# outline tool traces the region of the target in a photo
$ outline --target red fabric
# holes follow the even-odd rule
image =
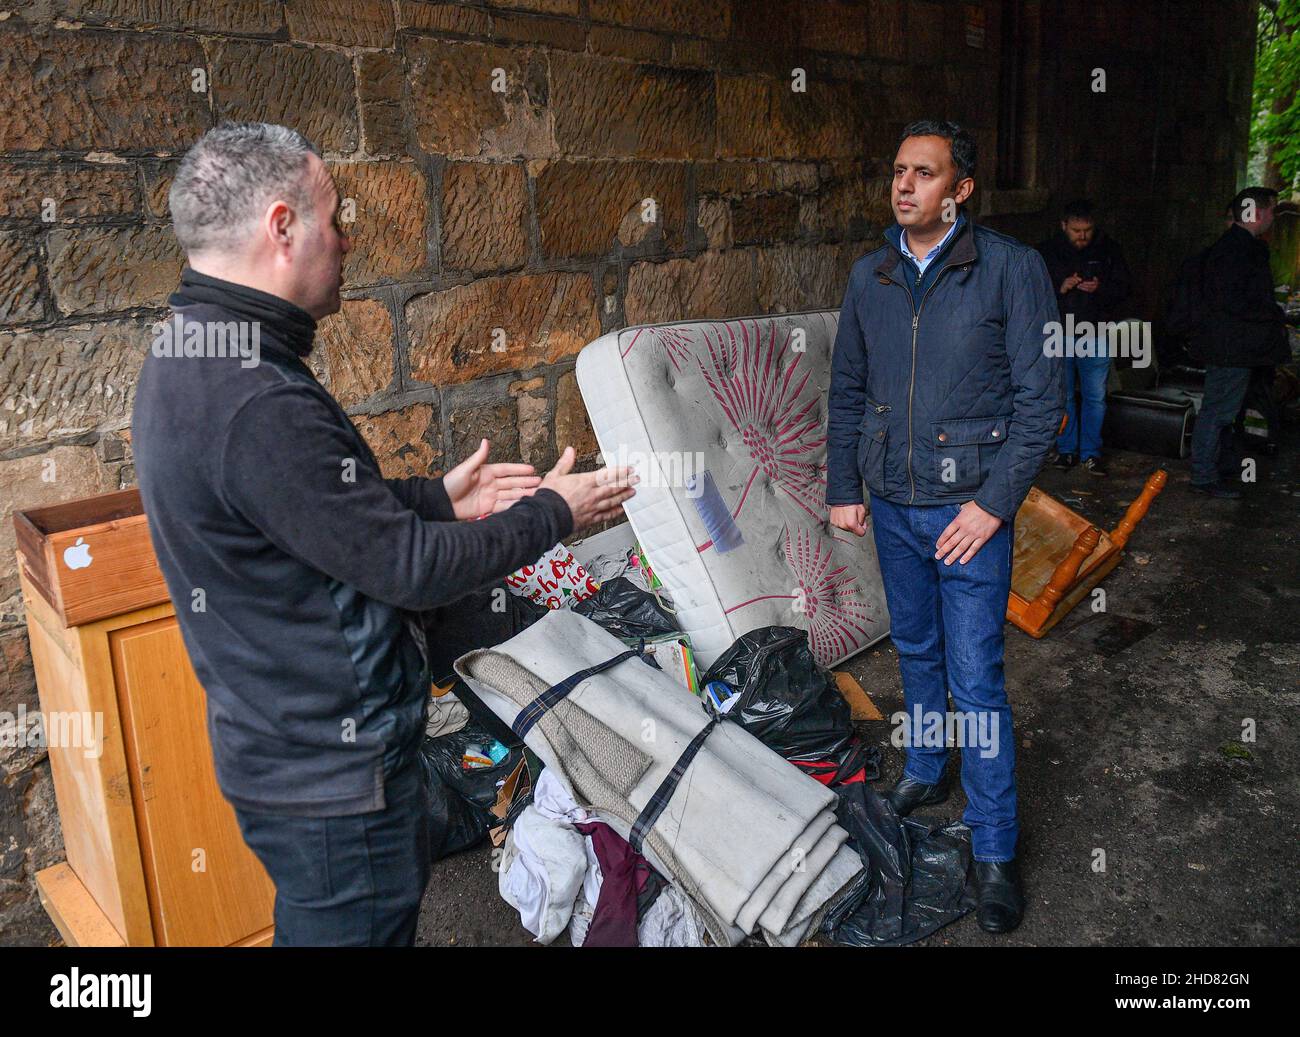
[[[576,830],[592,838],[594,850],[602,872],[602,883],[597,903],[583,946],[600,947],[638,947],[637,923],[638,919],[637,898],[649,875],[650,867],[641,855],[634,852],[630,844],[603,822],[589,822],[573,825]]]
[[[828,761],[792,761],[796,766],[822,784],[828,787],[866,782],[865,766],[860,768],[846,779],[835,781],[838,768],[835,763]]]

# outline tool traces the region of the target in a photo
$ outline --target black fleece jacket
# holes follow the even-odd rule
[[[1208,318],[1189,344],[1195,357],[1215,366],[1266,367],[1286,362],[1291,358],[1283,310],[1276,302],[1267,246],[1240,225],[1233,223],[1203,255],[1198,273],[1201,280],[1198,288],[1205,302]]]
[[[385,779],[411,761],[423,730],[430,681],[414,612],[446,604],[529,563],[572,531],[572,515],[561,496],[545,489],[482,521],[457,521],[441,479],[384,479],[374,456],[338,403],[315,379],[301,359],[310,351],[316,322],[283,299],[184,269],[180,290],[168,300],[186,332],[178,349],[160,334],[144,363],[133,408],[133,450],[152,539],[190,656],[207,696],[209,729],[217,776],[224,795],[239,809],[290,815],[339,816],[383,808]],[[247,356],[166,355],[198,351],[197,331],[257,329],[256,363]]]
[[[1114,319],[1119,316],[1118,308],[1131,294],[1133,279],[1118,243],[1099,230],[1085,249],[1076,249],[1060,231],[1038,247],[1047,265],[1062,317],[1073,313],[1076,322],[1100,322]],[[1086,277],[1094,271],[1100,280],[1096,292],[1089,293],[1075,288],[1061,296],[1059,287],[1067,277],[1076,273]]]

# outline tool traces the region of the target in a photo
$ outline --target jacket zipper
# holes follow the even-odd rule
[[[915,502],[915,484],[912,466],[913,448],[913,439],[912,418],[917,352],[917,341],[919,317],[929,296],[937,286],[943,275],[955,264],[947,264],[941,270],[923,297],[919,309],[913,302],[909,291],[909,302],[913,311],[911,348],[912,352],[912,361],[908,403],[908,450],[907,465],[909,480],[909,506]],[[900,287],[904,286],[890,278],[890,282],[896,284]],[[917,278],[919,286],[921,278]]]

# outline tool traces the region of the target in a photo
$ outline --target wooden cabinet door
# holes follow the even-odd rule
[[[188,658],[174,615],[110,632],[109,638],[132,793],[156,943],[174,946],[223,946],[242,941],[272,925],[274,886],[258,860],[244,843],[233,811],[217,787],[206,723],[206,699]]]

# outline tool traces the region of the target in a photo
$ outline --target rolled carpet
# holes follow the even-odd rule
[[[795,945],[818,924],[828,904],[862,871],[860,857],[846,844],[847,834],[833,819],[836,796],[734,723],[723,721],[711,730],[645,837],[641,853],[695,902],[715,942],[732,945],[758,930],[770,944]],[[586,678],[540,716],[524,737],[529,747],[561,778],[573,797],[625,837],[690,743],[710,722],[699,699],[663,673],[634,656]],[[563,608],[553,612],[498,647],[470,652],[456,660],[456,671],[491,710],[508,724],[548,689],[576,673],[625,653],[627,647],[597,624]]]

